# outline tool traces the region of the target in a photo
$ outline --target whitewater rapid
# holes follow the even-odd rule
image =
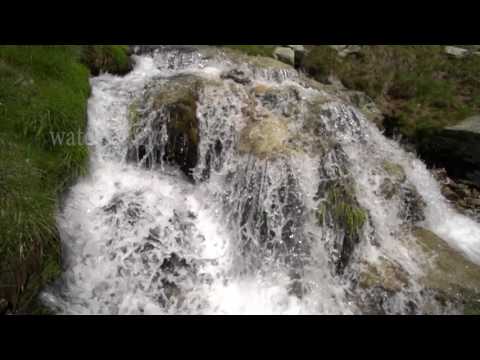
[[[199,61],[199,55],[191,55],[189,64],[179,63],[174,52],[159,63],[153,55],[135,56],[136,68],[123,78],[105,74],[91,80],[92,92],[88,107],[88,128],[87,139],[91,147],[90,173],[73,187],[64,201],[58,220],[63,246],[65,273],[58,284],[44,293],[43,299],[51,308],[62,314],[355,314],[361,312],[349,294],[349,281],[335,276],[329,263],[329,256],[317,235],[322,229],[311,219],[315,217],[307,212],[302,219],[302,234],[311,245],[308,262],[301,276],[309,291],[301,298],[288,290],[292,280],[288,272],[267,255],[259,260],[252,255],[251,265],[257,270],[244,272],[238,251],[240,238],[229,210],[225,210],[226,193],[225,172],[213,172],[209,181],[193,185],[176,167],[164,166],[160,169],[147,169],[126,161],[130,134],[129,107],[147,85],[157,78],[186,73],[217,81],[229,63]],[[391,205],[381,200],[376,193],[382,175],[378,163],[387,158],[401,165],[407,177],[427,204],[424,226],[461,251],[473,261],[480,265],[480,225],[453,210],[440,193],[440,188],[423,163],[403,150],[393,141],[387,139],[359,113],[358,131],[345,131],[338,139],[349,159],[351,174],[356,181],[358,201],[370,214],[380,245],[363,244],[356,257],[388,256],[397,260],[412,273],[420,276],[422,269],[408,248],[398,242],[392,229],[400,226],[398,211]],[[315,197],[319,184],[317,166],[321,159],[307,154],[297,154],[289,169],[298,179],[295,185],[303,208],[314,209],[318,201]],[[235,141],[235,134],[245,126],[237,112],[225,115],[233,124],[228,131],[209,122],[209,110],[222,108],[232,94],[211,94],[209,103],[199,105],[199,116],[209,129]],[[305,98],[318,91],[300,86],[295,75],[273,80],[263,73],[257,72],[257,81],[263,84],[299,87]],[[266,201],[273,201],[270,194],[276,186],[275,181],[285,176],[285,165],[268,164],[265,177],[269,177]],[[228,154],[218,162],[231,165],[239,161],[234,155]],[[333,117],[325,121],[327,128],[337,126],[342,121]],[[333,102],[332,111],[342,117],[339,104]],[[228,209],[235,207],[237,198],[232,196]],[[234,196],[249,196],[244,189]],[[245,174],[250,171],[245,162]],[[232,109],[239,105],[231,102]]]

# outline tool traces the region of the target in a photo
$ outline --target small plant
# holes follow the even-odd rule
[[[352,188],[343,184],[332,184],[327,191],[326,198],[324,202],[320,206],[317,212],[317,218],[322,225],[326,224],[329,218],[333,221],[334,225],[343,228],[348,236],[353,236],[359,233],[367,220],[367,216],[366,211],[359,206],[357,202]]]

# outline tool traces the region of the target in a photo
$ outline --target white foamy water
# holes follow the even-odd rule
[[[425,226],[463,252],[475,262],[480,263],[480,225],[454,211],[442,197],[438,185],[422,163],[385,138],[360,114],[331,97],[321,109],[330,111],[329,115],[318,115],[312,120],[310,101],[329,94],[306,87],[294,70],[256,68],[219,56],[202,57],[201,53],[171,52],[138,58],[135,70],[123,78],[106,74],[92,80],[92,96],[89,102],[88,142],[92,144],[90,174],[73,187],[64,202],[58,221],[64,247],[65,272],[61,281],[42,296],[48,305],[64,314],[361,314],[362,292],[355,284],[355,272],[365,259],[374,262],[381,256],[398,261],[411,277],[411,289],[396,296],[383,311],[403,313],[409,300],[415,301],[421,312],[422,302],[417,281],[422,274],[421,262],[414,251],[398,240],[403,219],[397,201],[387,202],[378,195],[378,188],[385,176],[380,165],[385,159],[403,166],[408,179],[427,204]],[[131,137],[129,114],[133,104],[153,87],[176,78],[180,74],[194,75],[215,84],[205,89],[198,101],[197,116],[200,122],[199,161],[194,173],[195,185],[178,169],[166,164],[148,169],[127,160]],[[336,181],[345,177],[353,178],[358,202],[370,213],[361,238],[343,275],[337,274],[335,262],[338,256],[339,229],[318,224],[316,212],[325,195],[318,192],[324,182]],[[267,98],[254,104],[255,111],[289,119],[287,131],[297,150],[283,150],[274,159],[261,159],[238,152],[241,131],[248,125],[245,113],[250,91],[259,85],[279,90],[278,100]],[[340,146],[321,154],[314,151],[319,141],[304,130],[309,121],[319,125],[320,136],[335,138]],[[247,86],[221,79],[221,73],[233,66],[242,66],[252,81]],[[144,132],[137,136],[143,140],[149,138],[158,115],[153,109],[147,116]],[[167,136],[159,130],[161,142]],[[199,181],[207,171],[209,177]]]

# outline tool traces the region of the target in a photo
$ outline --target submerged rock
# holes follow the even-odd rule
[[[380,287],[389,292],[399,292],[409,285],[409,274],[402,268],[400,264],[396,263],[385,258],[382,256],[376,264],[370,263],[365,263],[365,269],[360,273],[359,280],[359,286],[364,289],[371,289],[376,287]]]

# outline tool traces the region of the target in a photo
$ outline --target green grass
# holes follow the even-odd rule
[[[43,46],[0,46],[0,149],[2,153],[0,160],[0,297],[8,300],[17,311],[34,311],[36,294],[45,284],[55,279],[60,274],[60,246],[55,219],[58,196],[76,179],[87,172],[88,151],[85,145],[54,144],[51,133],[83,133],[86,125],[86,105],[90,93],[89,74],[99,71],[99,67],[90,67],[86,59],[92,56],[92,46]],[[126,53],[125,48],[120,46],[101,46],[98,52],[104,54],[107,50],[123,59],[118,63],[97,62],[103,66],[102,71],[124,70]]]
[[[332,74],[336,75],[348,88],[365,92],[376,101],[392,121],[392,125],[399,130],[402,135],[413,140],[419,140],[425,135],[439,128],[457,123],[466,117],[480,112],[480,56],[474,56],[464,59],[454,59],[444,54],[442,45],[387,45],[365,46],[360,56],[352,56],[342,59],[327,45],[312,47],[312,51],[305,57],[302,67],[305,71],[318,80],[323,82]]]

